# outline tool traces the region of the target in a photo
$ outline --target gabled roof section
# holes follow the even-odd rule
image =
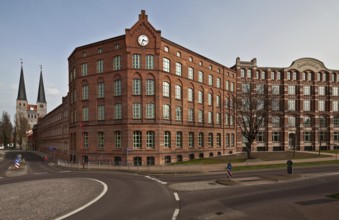
[[[42,70],[42,66],[40,66],[41,69],[40,74],[39,87],[38,92],[37,103],[48,103],[46,102],[45,93],[43,81]]]
[[[304,57],[306,58],[301,58],[296,60],[293,62],[292,62],[291,66],[286,69],[297,69],[301,71],[310,70],[315,71],[313,72],[318,72],[323,70],[327,71],[328,70],[325,66],[324,63],[316,59],[308,57]]]
[[[25,86],[24,78],[23,69],[23,64],[21,61],[21,70],[20,77],[19,86],[17,100],[27,101]]]
[[[139,14],[139,20],[129,29],[125,29],[126,33],[126,37],[127,36],[129,32],[129,35],[132,36],[137,32],[139,28],[146,28],[151,34],[152,32],[154,37],[156,36],[154,35],[161,33],[161,31],[157,30],[149,23],[147,14],[146,14],[145,10],[141,10],[141,14]]]

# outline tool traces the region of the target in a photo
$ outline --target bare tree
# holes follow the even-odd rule
[[[3,112],[2,116],[1,125],[1,137],[3,141],[3,144],[6,146],[11,143],[12,137],[13,126],[10,120],[10,116],[7,112]]]
[[[261,126],[264,126],[265,120],[267,123],[271,111],[272,101],[272,96],[269,96],[267,92],[267,86],[263,84],[259,84],[252,81],[243,81],[241,87],[242,85],[241,91],[237,95],[233,95],[233,108],[231,108],[231,112],[236,122],[237,126],[240,130],[243,136],[248,142],[244,141],[248,159],[252,158],[251,157],[251,147],[256,138]]]
[[[26,117],[21,113],[19,113],[15,118],[16,134],[16,138],[19,145],[22,146],[23,140],[26,135],[26,133],[30,128],[29,123]]]

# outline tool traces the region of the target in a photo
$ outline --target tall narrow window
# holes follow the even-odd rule
[[[122,119],[122,113],[121,104],[119,103],[117,104],[115,104],[114,107],[114,115],[115,117],[113,118],[118,119]]]
[[[188,120],[189,122],[193,122],[194,120],[194,110],[191,108],[189,108],[188,111]]]
[[[121,148],[121,140],[122,142],[121,137],[121,131],[115,131],[115,148]]]
[[[163,119],[170,119],[170,106],[168,105],[163,105]]]
[[[141,95],[141,80],[139,79],[133,79],[132,90],[132,94],[135,95]]]
[[[213,96],[210,92],[208,95],[208,105],[211,106],[212,106],[213,98]]]
[[[97,61],[97,73],[103,73],[104,69],[104,63],[102,59],[98,60]]]
[[[204,145],[203,134],[204,133],[200,132],[198,138],[198,145],[199,147],[203,147]]]
[[[176,135],[176,147],[178,148],[182,148],[182,132],[177,132]]]
[[[166,58],[163,58],[163,71],[168,72],[170,72],[170,60]]]
[[[176,119],[177,121],[181,121],[182,119],[182,108],[179,106],[177,106],[176,109]]]
[[[209,133],[208,136],[208,145],[212,147],[213,147],[213,133]]]
[[[203,83],[203,81],[204,73],[201,71],[199,71],[198,74],[198,82]]]
[[[146,69],[154,69],[154,55],[146,55]]]
[[[104,107],[106,106],[100,105],[98,107],[98,120],[105,120],[105,108]]]
[[[133,134],[133,148],[141,148],[142,146],[142,135],[141,131],[134,131]]]
[[[104,83],[102,82],[100,83],[98,83],[98,88],[97,86],[98,92],[97,90],[98,94],[98,98],[103,98],[105,94],[104,91]]]
[[[221,88],[221,79],[219,78],[217,78],[216,84],[217,88]]]
[[[81,66],[81,72],[82,76],[87,76],[88,72],[87,63],[83,63]]]
[[[192,88],[188,88],[188,100],[189,102],[193,102],[194,97],[193,96],[193,89]]]
[[[167,82],[163,82],[163,96],[166,97],[170,97],[170,84]]]
[[[179,85],[175,85],[175,98],[181,100],[181,95],[182,91],[181,93],[182,87]]]
[[[203,104],[203,92],[202,91],[198,91],[198,102],[199,104]]]
[[[83,132],[83,146],[86,150],[88,147],[88,132]]]
[[[171,147],[171,135],[170,131],[165,131],[164,134],[164,147],[169,148]]]
[[[198,112],[198,121],[199,123],[203,123],[203,112],[204,111],[200,110]]]
[[[208,77],[208,85],[213,86],[213,77],[214,76],[210,75]]]
[[[141,68],[141,55],[139,54],[133,54],[132,57],[132,68],[139,69]]]
[[[219,133],[217,133],[216,140],[218,148],[219,147],[221,147],[221,134]]]
[[[155,135],[154,131],[147,131],[146,134],[146,146],[147,148],[151,148],[154,149],[155,147]]]
[[[82,88],[82,100],[87,100],[88,98],[88,85],[83,85]]]
[[[113,59],[113,70],[120,70],[121,68],[121,57],[119,56],[115,56]]]
[[[154,105],[155,107],[154,103],[150,103],[146,104],[146,118],[149,119],[154,119],[154,107],[155,109]]]
[[[193,132],[189,132],[188,142],[188,146],[189,148],[193,148],[194,146],[194,133]]]
[[[83,107],[82,112],[82,120],[84,121],[88,121],[88,107]]]
[[[140,119],[142,114],[141,113],[141,104],[139,103],[133,103],[133,119]]]
[[[181,76],[182,74],[182,67],[181,63],[176,63],[176,75]]]
[[[192,80],[194,79],[194,69],[190,67],[188,67],[188,78]]]
[[[153,79],[150,79],[146,80],[146,95],[154,95],[154,81]]]
[[[121,96],[121,80],[115,80],[114,83],[114,96]]]
[[[102,149],[103,147],[104,149],[104,132],[98,132],[98,147]]]

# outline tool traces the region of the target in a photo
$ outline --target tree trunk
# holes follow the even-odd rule
[[[250,143],[246,143],[246,149],[247,155],[247,159],[251,159],[251,144]]]

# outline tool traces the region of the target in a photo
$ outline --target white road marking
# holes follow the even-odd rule
[[[157,182],[164,185],[168,183],[163,181],[162,181],[156,178],[150,177],[151,176],[146,176],[144,177]]]
[[[176,201],[180,201],[180,199],[177,193],[175,192],[174,191],[174,196],[176,200]]]
[[[88,178],[87,179],[96,181],[102,184],[104,188],[102,192],[94,199],[83,206],[69,213],[55,219],[56,220],[61,220],[66,218],[86,208],[91,205],[97,201],[106,194],[108,188],[106,184],[103,182],[99,180]]]
[[[41,175],[49,173],[47,172],[43,172],[39,173],[33,173],[36,175]]]
[[[63,173],[72,172],[69,170],[65,170],[63,171],[59,171],[59,173]]]
[[[172,220],[176,220],[177,216],[179,215],[180,209],[175,209],[174,214],[173,212]]]

